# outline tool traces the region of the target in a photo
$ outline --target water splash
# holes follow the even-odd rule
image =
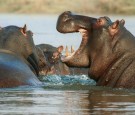
[[[94,80],[90,79],[88,76],[84,75],[69,75],[61,76],[55,75],[52,75],[48,76],[44,76],[42,80],[43,81],[45,85],[95,85],[96,84]]]

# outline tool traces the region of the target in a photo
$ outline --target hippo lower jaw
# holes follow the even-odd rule
[[[61,59],[62,62],[66,62],[70,60],[70,58],[71,60],[73,56],[74,58],[75,53],[76,52],[72,53],[68,56],[63,56],[62,54]]]
[[[88,53],[87,48],[88,50],[87,46],[88,40],[89,39],[88,35],[88,31],[85,29],[80,28],[79,30],[78,28],[78,32],[80,32],[82,36],[82,40],[80,46],[77,51],[72,53],[68,56],[61,56],[61,61],[65,63],[69,66],[85,67],[88,67],[89,65],[89,61],[87,53],[88,55],[87,51]]]

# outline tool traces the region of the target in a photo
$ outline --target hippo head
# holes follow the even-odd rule
[[[33,33],[31,31],[27,31],[27,28],[25,24],[24,27],[10,26],[6,26],[8,27],[1,28],[0,35],[1,40],[0,43],[0,48],[10,50],[16,53],[26,59],[27,57],[28,59],[28,56],[32,54],[33,49],[34,45],[33,38],[32,39]]]
[[[54,74],[55,72],[54,64],[55,65],[57,65],[59,63],[60,59],[61,53],[63,50],[63,46],[60,46],[56,48],[50,45],[46,44],[41,44],[36,46],[38,53],[39,57],[40,61],[39,59],[40,65],[41,65],[39,69],[40,71],[40,75],[45,75]]]
[[[69,12],[65,12],[60,15],[57,22],[57,27],[56,27],[59,32],[63,33],[80,32],[82,36],[82,40],[79,49],[75,52],[73,53],[69,56],[62,56],[61,60],[69,66],[76,67],[90,67],[89,71],[89,75],[94,77],[95,81],[101,75],[110,64],[114,58],[115,57],[113,51],[117,40],[115,39],[113,39],[117,34],[121,25],[122,27],[124,24],[124,20],[114,22],[114,24],[109,18],[105,16],[105,17],[96,18],[79,15],[72,14],[72,13],[68,11]]]
[[[67,11],[63,13],[59,16],[57,23],[57,27],[56,27],[59,32],[63,33],[80,32],[82,35],[82,41],[78,50],[70,55],[71,56],[64,56],[62,57],[62,61],[66,63],[69,66],[86,67],[88,67],[90,64],[90,60],[91,62],[90,58],[89,60],[90,54],[88,53],[90,49],[89,47],[98,46],[100,50],[100,48],[101,44],[96,43],[96,44],[93,43],[97,41],[97,40],[101,42],[103,41],[100,39],[104,38],[104,35],[100,35],[105,33],[101,32],[104,31],[106,27],[112,23],[110,19],[107,17],[102,17],[98,19],[91,17],[79,15],[72,14],[70,11]],[[90,45],[91,43],[91,46]]]
[[[8,27],[1,28],[0,33],[0,48],[3,49],[9,50],[13,52],[22,58],[30,67],[33,71],[34,73],[38,74],[39,70],[39,57],[37,53],[35,45],[33,39],[33,33],[30,31],[28,30],[27,32],[27,28],[25,24],[24,27],[10,26],[6,26]]]
[[[50,64],[47,64],[51,66],[59,62],[61,54],[63,50],[63,46],[61,46],[57,47],[57,48],[50,45],[49,44],[49,50],[48,47],[47,49],[48,45],[44,44],[43,43],[44,47],[42,49],[46,58],[47,58],[47,62]]]
[[[82,28],[89,29],[91,28],[91,24],[95,22],[96,20],[96,18],[88,17],[86,16],[76,15],[69,11],[67,11],[63,13],[59,16],[57,23],[57,27],[56,27],[59,32],[63,33],[67,33],[78,32],[80,28],[81,29]]]

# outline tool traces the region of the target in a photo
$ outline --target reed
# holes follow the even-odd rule
[[[112,0],[0,0],[0,13],[14,13],[31,14],[31,13],[38,14],[58,14],[64,11],[68,10],[79,13],[96,14],[117,14],[134,15],[135,13],[135,0],[116,0],[118,1]]]

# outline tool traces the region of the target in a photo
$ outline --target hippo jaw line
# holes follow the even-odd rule
[[[76,29],[71,29],[71,26],[70,28],[66,27],[60,28],[57,27],[57,31],[64,34],[69,33],[73,33],[77,32],[75,33],[81,32],[78,30],[84,29],[85,30],[90,28],[86,28],[86,27],[82,25],[75,28]],[[73,23],[72,25],[74,25]],[[65,28],[66,28],[66,29],[65,30]]]
[[[79,47],[76,51],[72,53],[68,56],[61,56],[61,61],[65,63],[71,62],[69,61],[74,59],[76,62],[76,59],[74,58],[78,57],[78,60],[83,60],[83,58],[80,56],[85,52],[83,51],[87,49],[85,48],[87,45],[89,37],[88,34],[89,33],[88,30],[81,28],[77,30],[79,31],[78,32],[82,35],[82,39],[81,43]],[[89,65],[88,56],[86,55],[84,55],[88,57],[86,57],[87,61],[84,59],[84,60],[88,63],[83,64],[85,65],[81,64],[78,66],[83,67],[88,67]]]

